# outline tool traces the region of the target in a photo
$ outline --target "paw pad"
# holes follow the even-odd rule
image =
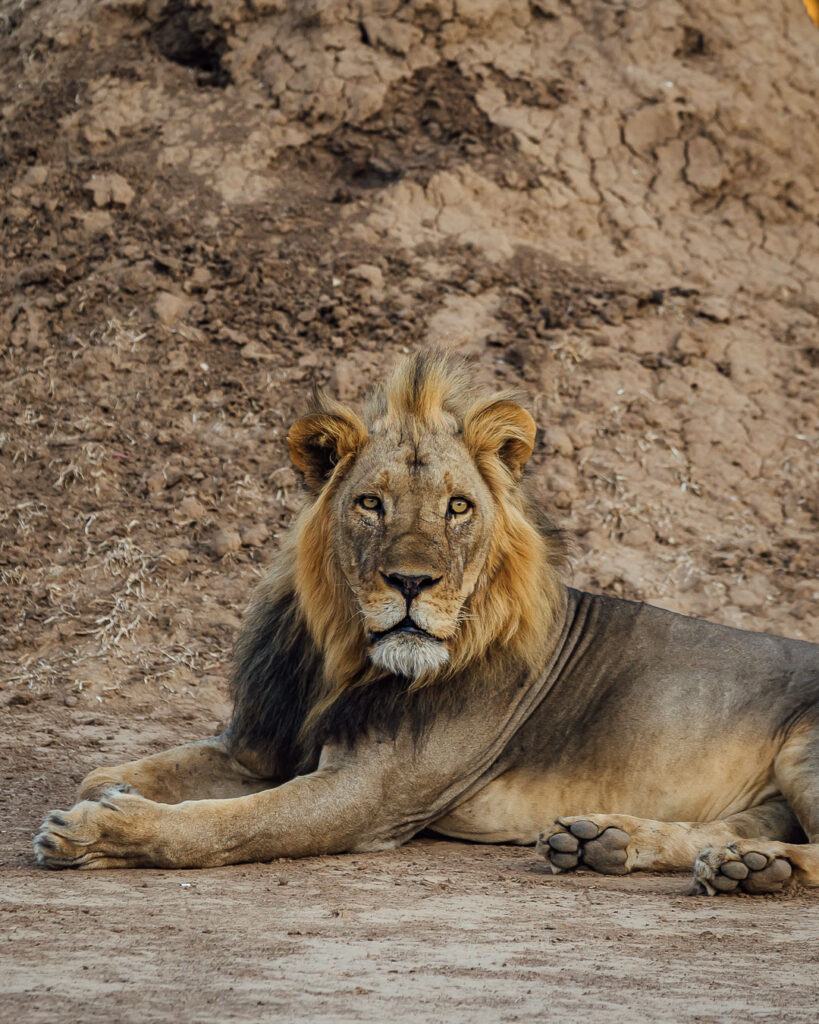
[[[583,866],[602,873],[613,874],[624,874],[628,872],[626,864],[630,835],[615,826],[602,827],[589,820],[581,819],[569,825],[559,823],[553,834],[543,833],[538,840],[538,851],[547,859],[554,870],[560,872]]]
[[[792,867],[785,858],[766,855],[757,851],[749,851],[740,856],[736,848],[728,847],[724,849],[710,848],[702,852],[695,862],[692,892],[711,895],[741,891],[751,894],[777,893],[791,877]]]

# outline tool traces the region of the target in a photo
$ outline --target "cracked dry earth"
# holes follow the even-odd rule
[[[819,323],[819,38],[799,0],[623,3],[592,0],[351,0],[290,4],[275,0],[0,0],[0,574],[2,957],[0,992],[4,1015],[19,1022],[198,1020],[527,1020],[580,1015],[586,1021],[816,1021],[819,897],[802,891],[775,897],[684,898],[682,876],[550,877],[531,851],[420,839],[395,852],[193,872],[41,873],[33,867],[29,839],[47,808],[66,805],[87,770],[217,731],[226,720],[230,645],[253,585],[301,500],[282,439],[316,383],[354,402],[402,351],[430,342],[461,351],[488,381],[522,387],[541,427],[531,472],[555,519],[576,537],[573,583],[739,626],[817,640],[817,378]]]

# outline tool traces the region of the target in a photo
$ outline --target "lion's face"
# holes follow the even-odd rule
[[[414,442],[404,442],[395,428],[369,440],[334,498],[335,542],[344,575],[359,605],[372,662],[393,673],[416,678],[440,668],[449,660],[449,643],[456,636],[467,600],[474,589],[490,551],[494,514],[493,498],[462,441],[441,431],[422,431]]]
[[[534,444],[535,426],[530,414],[507,396],[476,394],[457,363],[440,356],[420,355],[403,362],[366,409],[364,418],[337,402],[322,398],[316,410],[293,425],[288,438],[293,461],[313,495],[295,530],[294,586],[311,634],[323,650],[325,679],[332,690],[367,676],[368,664],[423,684],[482,656],[492,644],[511,645],[524,657],[531,657],[546,635],[559,600],[555,574],[548,568],[549,546],[528,517],[518,483]]]

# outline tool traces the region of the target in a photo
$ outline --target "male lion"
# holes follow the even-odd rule
[[[520,481],[536,435],[532,417],[507,396],[483,396],[471,388],[461,365],[429,353],[406,360],[360,416],[325,398],[289,432],[290,451],[311,495],[272,572],[261,586],[238,643],[233,721],[224,734],[87,776],[74,809],[49,813],[35,842],[39,863],[52,868],[193,867],[395,847],[427,827],[448,837],[536,845],[556,873],[583,866],[605,873],[693,868],[696,892],[774,892],[790,878],[819,886],[819,646],[731,629],[643,605],[565,588],[558,577],[564,553],[558,533],[529,503]]]

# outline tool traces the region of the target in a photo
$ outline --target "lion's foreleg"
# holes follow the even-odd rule
[[[725,846],[737,840],[753,836],[785,841],[797,839],[801,833],[796,817],[784,799],[776,798],[736,815],[710,822],[664,822],[623,815],[589,814],[562,818],[538,837],[537,849],[557,873],[582,866],[608,874],[625,874],[634,870],[673,871],[690,869],[699,853],[706,847]]]
[[[179,803],[187,800],[220,799],[246,795],[269,787],[273,782],[254,773],[249,765],[242,763],[231,750],[225,737],[219,736],[183,745],[121,765],[95,769],[80,783],[77,800],[98,800],[105,789],[116,787],[134,791],[150,800],[171,804]]]
[[[158,803],[129,792],[106,791],[99,801],[82,801],[69,811],[56,811],[48,815],[34,844],[39,862],[48,867],[128,867],[133,866],[206,867],[251,861],[265,861],[281,856],[295,857],[393,845],[389,806],[384,804],[382,780],[362,772],[325,769],[292,780],[277,788],[233,799],[189,801],[177,804]]]

